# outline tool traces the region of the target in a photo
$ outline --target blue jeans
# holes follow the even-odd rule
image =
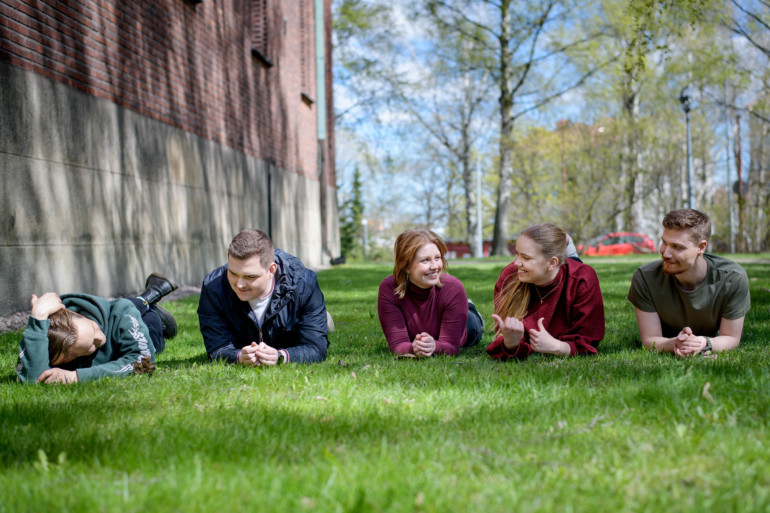
[[[154,306],[146,305],[144,301],[137,298],[127,298],[134,304],[141,315],[143,321],[147,327],[150,335],[151,340],[155,348],[155,353],[161,353],[165,347],[165,341],[163,334],[160,318]]]
[[[481,340],[483,334],[484,322],[472,301],[468,299],[468,316],[466,324],[467,337],[465,345],[462,347],[471,347],[477,345]]]

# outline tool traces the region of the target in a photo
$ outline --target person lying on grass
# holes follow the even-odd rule
[[[566,232],[552,224],[545,223],[531,226],[522,231],[516,243],[516,256],[514,261],[503,269],[494,289],[494,320],[496,328],[496,338],[487,348],[488,355],[500,359],[525,359],[533,352],[565,356],[580,354],[596,354],[599,342],[604,338],[605,324],[603,300],[597,276],[593,268],[567,256],[568,239]]]
[[[154,355],[165,348],[165,339],[173,338],[177,332],[177,325],[172,315],[156,303],[179,286],[170,278],[153,272],[147,279],[145,292],[135,298],[111,300],[87,294],[67,294],[60,296],[51,291],[40,296],[32,295],[29,321],[20,343],[16,378],[23,383],[71,383],[91,381],[109,376],[123,376],[133,373],[151,373],[154,369]]]
[[[270,238],[261,230],[247,229],[234,236],[228,250],[228,263],[212,272],[204,279],[198,309],[201,332],[209,358],[248,366],[273,365],[290,362],[303,363],[320,362],[326,359],[328,344],[327,332],[333,330],[333,322],[327,312],[324,297],[318,283],[316,273],[306,268],[298,258],[273,247]]]
[[[461,347],[477,345],[483,333],[483,322],[474,305],[468,298],[461,282],[456,278],[446,274],[446,245],[438,235],[429,230],[408,230],[399,235],[394,246],[395,262],[393,274],[382,281],[379,288],[378,303],[378,314],[383,331],[391,351],[396,354],[427,357],[437,354],[457,355]]]
[[[662,260],[640,266],[634,274],[627,298],[634,304],[642,345],[649,350],[674,353],[678,358],[734,349],[740,344],[745,316],[750,309],[749,283],[745,270],[739,265],[725,258],[705,253],[711,233],[710,219],[706,214],[692,209],[682,209],[669,212],[662,221],[663,229],[660,251]]]

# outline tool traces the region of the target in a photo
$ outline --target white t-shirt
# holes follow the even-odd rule
[[[266,310],[269,304],[273,294],[274,288],[270,292],[266,297],[254,299],[249,301],[250,306],[256,317],[257,323],[260,329],[264,321]]]

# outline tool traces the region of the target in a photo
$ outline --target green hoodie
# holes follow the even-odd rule
[[[124,376],[132,373],[134,363],[147,356],[154,362],[155,349],[146,326],[139,312],[131,301],[124,299],[109,300],[100,297],[84,294],[67,294],[60,297],[66,308],[82,315],[96,322],[106,337],[106,343],[93,354],[78,358],[59,367],[77,371],[79,383],[98,379],[108,376]],[[35,384],[39,375],[49,368],[48,331],[50,323],[48,319],[41,321],[30,316],[27,327],[20,342],[17,369],[18,381]]]

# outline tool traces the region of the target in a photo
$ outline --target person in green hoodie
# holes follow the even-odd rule
[[[134,373],[148,373],[154,371],[154,356],[165,348],[165,340],[176,335],[177,327],[173,316],[157,304],[160,299],[178,287],[175,280],[153,272],[147,279],[145,292],[134,298],[107,299],[87,294],[66,294],[61,296],[51,291],[40,296],[32,295],[29,321],[20,343],[17,375],[19,382],[30,383],[65,384],[91,381],[110,376],[123,376]]]

